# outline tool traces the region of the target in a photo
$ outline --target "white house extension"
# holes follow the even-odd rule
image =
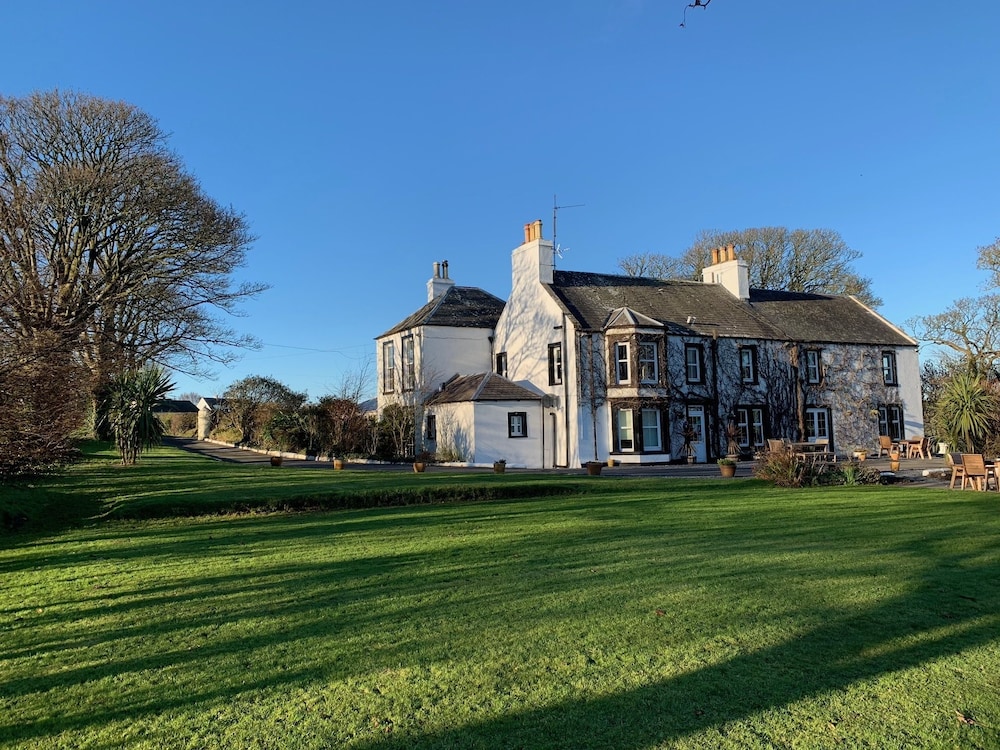
[[[574,466],[611,457],[625,463],[661,463],[683,458],[690,449],[700,462],[725,454],[733,441],[746,456],[763,447],[769,437],[830,441],[832,449],[845,454],[856,446],[873,447],[880,433],[902,438],[924,433],[916,341],[853,297],[750,289],[746,264],[731,247],[717,249],[700,282],[556,270],[552,243],[543,238],[540,220],[525,226],[524,242],[512,253],[512,290],[506,303],[480,289],[454,286],[445,264],[435,264],[426,305],[379,338],[379,409],[393,402],[414,406],[418,423],[413,448],[481,465],[505,457],[511,464],[536,468]]]

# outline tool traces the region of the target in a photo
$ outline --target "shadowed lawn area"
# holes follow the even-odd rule
[[[7,746],[466,748],[837,747],[1000,747],[1000,500],[993,494],[893,487],[777,491],[751,481],[582,480],[572,495],[319,513],[113,521],[40,535],[7,537],[0,551],[0,743]],[[191,473],[173,486],[211,501],[245,471],[258,497],[292,491],[283,482],[331,481],[332,472],[267,471],[228,467],[163,450],[146,461],[146,478],[96,465],[75,468],[54,484],[64,489],[84,473],[127,480],[90,496],[96,515],[170,490],[152,485],[157,464]],[[368,482],[465,481],[465,477],[383,475]],[[480,479],[529,481],[514,474]]]

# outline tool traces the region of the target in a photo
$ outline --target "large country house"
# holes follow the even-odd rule
[[[512,291],[506,303],[481,289],[457,286],[449,276],[447,263],[435,263],[426,305],[378,338],[379,409],[395,403],[415,410],[414,448],[478,465],[503,458],[516,467],[566,467],[611,457],[623,463],[663,463],[693,454],[698,462],[712,460],[737,446],[745,457],[764,447],[768,438],[829,441],[832,450],[842,453],[875,445],[879,434],[900,438],[923,434],[923,422],[917,342],[854,297],[750,289],[747,265],[731,247],[718,248],[699,282],[556,270],[552,242],[543,239],[540,220],[525,226],[525,242],[512,253]]]

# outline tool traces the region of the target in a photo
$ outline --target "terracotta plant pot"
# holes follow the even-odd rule
[[[506,466],[506,462],[494,462],[493,467],[494,473],[499,474],[505,473]]]
[[[720,464],[719,466],[720,472],[722,477],[734,477],[736,472],[736,468],[737,468],[735,464]]]
[[[275,467],[279,467],[282,465],[283,459],[281,456],[270,456],[270,465]]]
[[[333,468],[338,471],[343,470],[344,466],[344,461],[341,459],[333,459]]]
[[[417,473],[423,473],[426,468],[426,464],[423,462],[413,462],[413,471]]]
[[[588,475],[593,476],[599,476],[603,467],[603,463],[592,461],[586,464],[587,471]]]

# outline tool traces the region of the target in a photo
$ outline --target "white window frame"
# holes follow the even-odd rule
[[[812,384],[817,384],[821,382],[822,378],[822,358],[821,351],[816,349],[810,349],[805,351],[806,359],[806,382]]]
[[[526,438],[528,435],[527,420],[527,412],[508,412],[508,438]]]
[[[656,341],[644,341],[639,343],[638,348],[638,363],[640,384],[657,384],[659,381],[658,362],[658,346]]]
[[[415,373],[415,344],[413,335],[402,337],[402,391],[410,391],[414,390],[416,382]]]
[[[685,344],[685,372],[686,382],[691,383],[703,383],[703,355],[701,346],[693,344]],[[691,375],[694,370],[695,376]]]
[[[548,345],[548,361],[549,385],[560,385],[563,381],[563,372],[562,347],[561,343],[556,343]]]
[[[825,407],[806,407],[805,412],[806,438],[810,443],[820,439],[831,440],[830,411]]]
[[[618,449],[622,452],[635,452],[634,417],[632,409],[619,409],[617,413],[615,426],[617,437]]]
[[[631,382],[630,353],[630,346],[628,342],[617,342],[614,344],[615,350],[615,364],[616,382],[619,384],[627,384]]]
[[[896,355],[894,351],[883,351],[881,355],[883,381],[885,385],[898,385],[898,375]]]
[[[756,372],[756,351],[755,347],[749,346],[744,346],[739,349],[741,376],[742,382],[747,383],[754,383],[757,381]]]
[[[393,393],[395,390],[395,341],[385,341],[382,346],[383,366],[383,393]]]
[[[640,416],[643,440],[642,447],[644,451],[662,451],[663,447],[661,421],[661,412],[657,409],[651,409],[645,408],[640,411]],[[656,440],[650,440],[650,432],[655,439]]]

